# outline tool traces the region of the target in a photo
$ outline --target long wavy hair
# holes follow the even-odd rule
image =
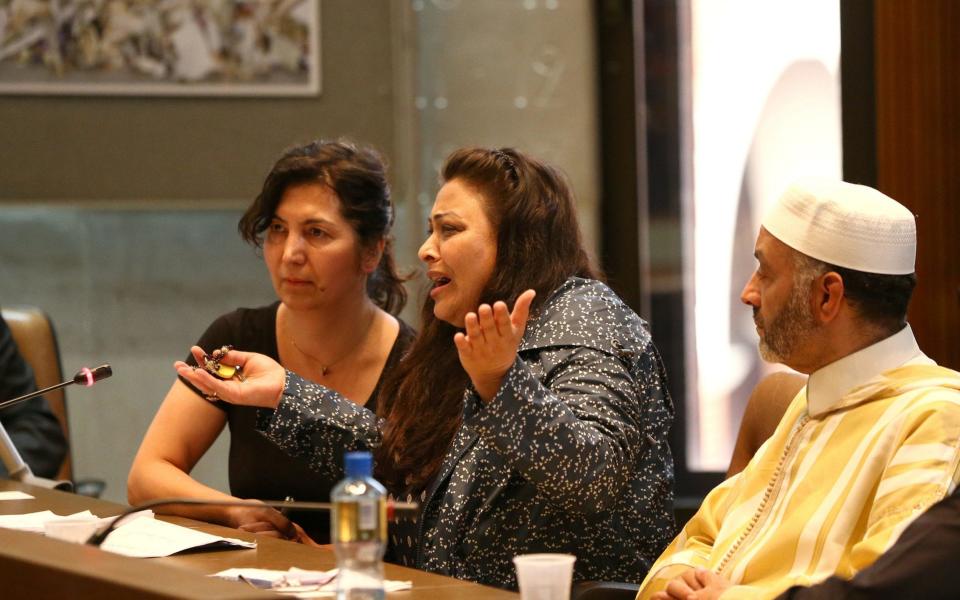
[[[531,310],[535,314],[552,292],[571,276],[599,278],[583,246],[572,191],[566,179],[560,171],[514,149],[465,148],[452,152],[441,169],[441,183],[457,180],[468,184],[480,193],[484,203],[483,210],[497,233],[496,266],[481,295],[481,304],[503,300],[511,307],[519,295],[529,288],[538,292]],[[423,328],[407,355],[388,377],[378,403],[378,414],[385,419],[382,443],[376,452],[377,476],[392,490],[403,493],[420,491],[428,486],[440,469],[446,452],[461,421],[464,394],[469,378],[460,363],[453,339],[457,328],[434,317],[434,301],[428,296],[421,310]]]
[[[369,248],[384,239],[384,249],[376,269],[367,280],[367,293],[378,306],[393,314],[399,313],[406,301],[406,292],[402,284],[405,278],[397,272],[393,254],[393,241],[390,232],[394,219],[394,208],[387,179],[384,160],[375,150],[343,140],[335,141],[317,140],[309,143],[290,148],[278,159],[264,181],[262,190],[240,219],[238,229],[244,240],[258,248],[263,246],[264,234],[274,217],[285,192],[289,187],[309,183],[320,183],[331,189],[339,199],[341,214],[355,231],[363,247]]]

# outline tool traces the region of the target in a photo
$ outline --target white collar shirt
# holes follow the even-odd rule
[[[823,415],[837,405],[849,391],[867,382],[885,371],[908,364],[937,364],[920,350],[908,323],[902,330],[884,339],[825,366],[810,375],[807,384],[808,413],[812,417]]]

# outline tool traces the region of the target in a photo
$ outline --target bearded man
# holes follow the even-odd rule
[[[741,300],[753,308],[763,359],[782,363],[809,376],[807,385],[796,395],[775,432],[742,471],[710,492],[699,510],[649,571],[638,599],[771,598],[795,585],[809,585],[835,575],[846,579],[875,562],[915,517],[953,491],[957,483],[960,440],[960,373],[938,366],[921,352],[904,317],[915,282],[916,227],[913,215],[901,204],[871,188],[841,181],[803,181],[790,187],[763,220],[754,251],[759,265],[742,292]]]

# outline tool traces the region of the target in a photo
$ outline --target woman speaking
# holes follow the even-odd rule
[[[202,391],[233,403],[266,408],[257,427],[286,453],[307,458],[314,469],[329,476],[338,473],[343,448],[374,450],[377,476],[396,497],[413,497],[422,504],[418,518],[392,523],[390,559],[401,564],[490,585],[516,588],[512,556],[536,551],[576,554],[575,579],[638,581],[675,531],[672,515],[672,459],[666,438],[673,416],[663,365],[644,322],[597,278],[582,245],[571,189],[559,171],[515,150],[467,148],[455,151],[442,167],[442,185],[428,220],[429,235],[418,252],[432,285],[422,311],[423,328],[408,353],[387,379],[375,413],[345,399],[337,391],[299,377],[264,355],[231,350],[223,362],[242,366],[246,380],[221,380],[181,362],[177,371]]]

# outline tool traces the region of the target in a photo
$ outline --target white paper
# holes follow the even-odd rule
[[[34,499],[34,497],[21,491],[0,491],[0,501],[5,500],[21,500]]]
[[[38,533],[44,533],[45,523],[57,521],[96,521],[99,519],[88,510],[70,515],[63,516],[54,514],[52,511],[46,510],[44,511],[15,515],[0,515],[0,527]]]
[[[234,581],[244,581],[258,588],[285,591],[292,587],[308,587],[312,590],[331,581],[336,577],[337,569],[326,571],[315,571],[299,569],[294,567],[286,571],[269,569],[251,568],[233,568],[222,571],[212,576]]]
[[[296,598],[321,598],[334,597],[336,594],[336,581],[331,582],[319,587],[314,590],[308,590],[293,592]],[[409,590],[412,589],[412,581],[384,580],[384,589],[386,593]],[[284,591],[281,589],[276,591]]]
[[[100,548],[108,551],[132,557],[146,558],[168,556],[188,549],[225,547],[256,548],[256,543],[218,536],[154,519],[140,518],[120,526],[109,535]]]
[[[212,576],[234,581],[246,581],[257,587],[294,596],[298,598],[322,598],[336,596],[336,580],[337,568],[329,571],[310,571],[292,567],[288,571],[250,568],[232,568],[213,574]],[[402,591],[412,589],[412,581],[384,580],[384,592]]]
[[[144,558],[168,556],[185,550],[197,548],[256,548],[255,543],[210,534],[154,519],[152,511],[147,510],[134,513],[125,518],[122,524],[109,535],[100,548],[108,551],[128,556]],[[82,535],[105,526],[116,517],[99,518],[88,510],[66,516],[56,515],[50,510],[17,515],[0,515],[0,527],[43,533],[48,529],[55,534],[50,536],[71,541],[84,541],[90,535]],[[90,529],[78,533],[83,525],[89,525]]]

